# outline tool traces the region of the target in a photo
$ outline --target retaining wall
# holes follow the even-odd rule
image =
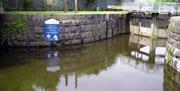
[[[169,62],[170,66],[171,66],[176,70],[179,72],[180,72],[180,17],[172,17],[170,20],[170,24],[168,30],[168,37],[167,46],[167,50],[168,50],[166,54],[167,54],[166,57],[166,61]]]
[[[6,30],[6,26],[8,22],[15,21],[19,18],[25,17],[24,18],[26,19],[28,28],[23,32],[19,32],[21,31],[17,30],[17,35],[13,37],[13,41],[8,41],[8,45],[13,46],[52,46],[51,42],[46,42],[44,38],[44,21],[48,19],[53,18],[59,20],[62,26],[60,36],[60,41],[56,42],[53,43],[54,46],[68,45],[77,44],[82,44],[101,40],[113,37],[114,36],[119,34],[128,33],[128,27],[126,26],[129,26],[128,21],[127,15],[113,14],[106,14],[78,15],[58,15],[60,14],[53,15],[43,14],[45,15],[40,14],[30,15],[19,15],[8,14],[4,15],[0,15],[0,24],[1,30]]]

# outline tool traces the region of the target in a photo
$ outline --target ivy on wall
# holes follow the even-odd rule
[[[24,32],[26,30],[27,26],[27,20],[24,16],[23,18],[19,18],[15,20],[11,21],[9,21],[6,25],[7,27],[3,29],[0,30],[1,44],[4,43],[8,42],[9,41],[13,41],[14,37],[16,36],[18,32]]]

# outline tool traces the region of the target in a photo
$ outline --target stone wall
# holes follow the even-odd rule
[[[52,46],[52,45],[56,46],[67,45],[78,44],[82,44],[92,42],[109,38],[119,34],[127,33],[129,32],[127,26],[129,25],[128,22],[128,18],[126,18],[126,15],[114,14],[108,14],[80,15],[57,15],[59,14],[54,15],[50,15],[46,14],[42,15],[43,14],[27,15],[19,15],[8,14],[4,15],[0,15],[0,25],[1,29],[6,30],[6,23],[9,22],[14,21],[22,17],[26,19],[28,28],[23,32],[19,32],[19,30],[17,30],[18,34],[14,36],[12,42],[8,41],[8,45],[13,46]],[[60,41],[52,43],[48,42],[45,41],[44,36],[44,21],[51,18],[52,18],[56,19],[60,21],[62,27],[60,35]],[[8,21],[6,22],[3,21]]]
[[[167,54],[166,57],[166,61],[175,69],[180,72],[180,17],[172,17],[170,20],[170,24],[168,30],[168,37],[167,46],[167,50],[168,50],[166,54]]]

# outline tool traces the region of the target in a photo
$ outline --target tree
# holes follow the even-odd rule
[[[2,0],[0,0],[0,13],[3,13],[4,11]]]
[[[0,13],[4,13],[4,8],[7,4],[8,0],[0,0]]]
[[[64,0],[64,12],[67,12],[67,0]]]
[[[74,4],[75,12],[76,14],[78,10],[78,4],[77,0],[74,0]]]

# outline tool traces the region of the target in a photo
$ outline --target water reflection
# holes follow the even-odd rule
[[[60,60],[59,55],[59,51],[57,50],[49,50],[51,51],[47,51],[46,54],[46,59],[47,63],[46,61],[47,65],[47,69],[46,67],[47,71],[51,72],[55,72],[59,70],[60,68],[59,64],[60,66],[59,62]]]
[[[150,73],[148,72],[152,73],[150,72],[155,72],[159,69],[162,69],[163,67],[163,65],[165,61],[165,57],[166,49],[165,47],[166,43],[166,39],[159,39],[155,41],[153,41],[149,38],[140,36],[132,35],[131,34],[129,43],[130,45],[131,50],[132,48],[131,55],[131,56],[137,60],[140,60],[141,64],[142,62],[142,67],[144,71]],[[135,63],[138,62],[140,61],[135,61]],[[143,68],[146,67],[146,69]]]
[[[179,73],[172,68],[168,66],[165,66],[164,69],[164,73],[165,73],[164,77],[164,81],[163,85],[164,87],[164,91],[179,91],[180,89],[180,73]]]
[[[126,36],[121,36],[105,41],[89,44],[77,46],[69,46],[61,48],[41,48],[43,49],[35,48],[24,48],[18,49],[11,48],[7,50],[0,50],[0,56],[2,60],[0,62],[0,90],[5,91],[68,91],[120,91],[118,90],[127,91],[163,91],[163,79],[165,79],[163,76],[164,73],[163,68],[163,62],[159,61],[160,58],[157,58],[158,63],[153,60],[157,59],[154,57],[163,57],[163,53],[164,49],[160,46],[156,53],[155,48],[153,56],[151,49],[153,49],[150,45],[140,45],[134,41],[131,41],[132,37]],[[143,58],[142,55],[148,56],[147,58]],[[145,61],[141,59],[147,59]],[[168,84],[166,81],[164,84]],[[135,53],[138,52],[138,55]]]

